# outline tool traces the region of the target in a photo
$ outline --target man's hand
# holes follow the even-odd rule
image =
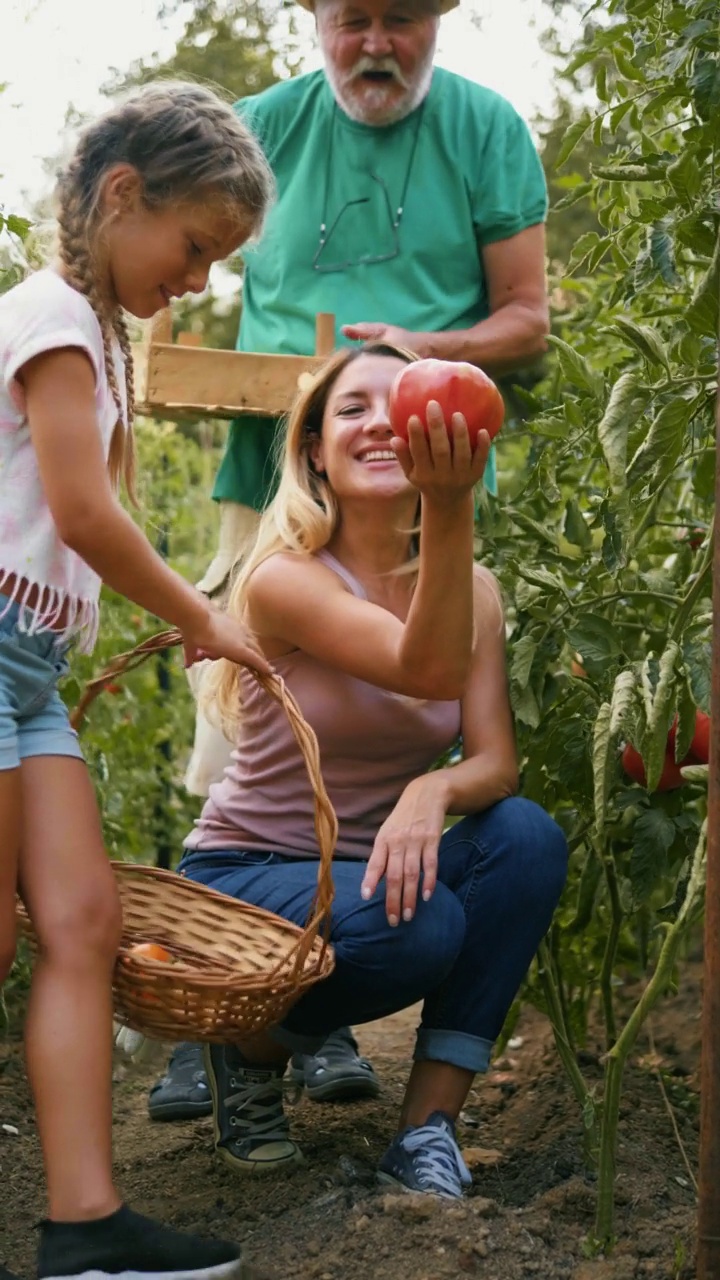
[[[412,351],[421,357],[424,353],[420,349],[420,336],[400,327],[377,322],[363,322],[342,326],[342,332],[344,336],[355,341],[370,342],[380,342]]]

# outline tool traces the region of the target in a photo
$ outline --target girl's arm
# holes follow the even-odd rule
[[[428,773],[410,782],[376,837],[363,882],[362,896],[370,898],[384,876],[386,880],[386,912],[391,925],[413,917],[422,872],[423,897],[428,899],[435,888],[439,845],[448,814],[465,815],[483,810],[515,793],[519,781],[505,666],[505,636],[498,594],[491,574],[476,567],[475,602],[478,632],[467,690],[462,701],[463,760],[456,765]]]
[[[383,688],[409,696],[443,700],[460,698],[465,688],[472,655],[473,635],[473,486],[482,475],[490,444],[484,432],[472,457],[462,418],[452,453],[441,413],[428,411],[432,444],[429,448],[420,424],[411,425],[411,450],[394,440],[402,466],[422,495],[419,574],[405,623],[386,609],[352,595],[322,561],[285,552],[269,558],[255,570],[248,587],[248,618],[257,636],[301,650],[339,669]]]
[[[54,350],[39,355],[24,365],[21,373],[29,425],[45,495],[60,538],[89,564],[108,586],[181,630],[189,648],[206,651],[206,656],[223,656],[268,671],[268,665],[249,643],[242,624],[217,612],[204,596],[166,565],[118,502],[111,486],[97,423],[94,373],[89,359],[79,348]]]

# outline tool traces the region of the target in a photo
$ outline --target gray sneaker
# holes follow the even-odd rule
[[[299,1147],[289,1136],[289,1124],[283,1108],[283,1070],[249,1064],[234,1046],[205,1045],[204,1054],[205,1067],[212,1098],[216,1149],[225,1162],[240,1173],[270,1172],[301,1163],[303,1158]]]
[[[165,1075],[151,1087],[148,1098],[148,1111],[151,1119],[157,1121],[188,1120],[212,1114],[212,1100],[203,1061],[202,1044],[182,1043],[177,1045],[169,1061]]]
[[[472,1185],[472,1177],[466,1166],[456,1140],[453,1121],[443,1111],[431,1113],[423,1126],[409,1126],[398,1134],[382,1158],[379,1166],[378,1182],[398,1186],[411,1191],[437,1195],[447,1198],[460,1198],[463,1194],[463,1187]]]
[[[319,1102],[328,1101],[346,1101],[376,1098],[380,1092],[380,1083],[370,1062],[359,1055],[357,1043],[349,1027],[344,1027],[330,1034],[316,1055],[294,1054],[289,1069],[290,1080],[304,1088],[311,1099]]]

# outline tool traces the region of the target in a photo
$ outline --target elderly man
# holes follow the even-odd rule
[[[282,82],[236,106],[259,136],[275,174],[278,196],[259,244],[246,252],[239,349],[276,353],[312,353],[316,312],[335,313],[338,343],[382,338],[428,357],[469,361],[496,375],[532,361],[544,350],[548,322],[544,246],[546,187],[538,155],[524,122],[502,96],[433,64],[440,17],[459,0],[299,0],[314,13],[325,69]],[[212,496],[221,504],[221,547],[200,586],[210,592],[220,591],[271,493],[277,424],[257,416],[234,421]],[[293,1060],[293,1075],[317,1100],[374,1095],[378,1082],[348,1029],[332,1037],[318,1057]],[[154,1118],[201,1114],[210,1109],[207,1082],[196,1048],[182,1045],[149,1100]],[[229,745],[200,720],[186,785],[200,795],[223,772]],[[289,1144],[272,1128],[278,1102],[253,1079],[250,1102],[265,1167],[290,1160]],[[234,1148],[232,1135],[217,1133],[226,1153]],[[486,473],[486,485],[495,489],[494,458]]]

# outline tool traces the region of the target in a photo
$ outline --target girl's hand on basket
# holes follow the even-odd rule
[[[255,640],[241,621],[211,606],[208,612],[205,624],[189,633],[183,632],[185,663],[187,667],[200,660],[226,658],[237,664],[249,667],[262,674],[271,675],[272,668],[262,654]]]
[[[433,773],[412,781],[406,788],[394,809],[378,832],[362,884],[361,893],[363,898],[370,899],[384,875],[386,882],[386,912],[389,923],[395,927],[401,919],[410,921],[415,912],[419,884],[422,872],[422,896],[425,901],[431,897],[436,884],[439,842],[443,831],[446,813],[443,789],[434,780]]]
[[[393,437],[392,445],[406,476],[428,501],[445,506],[470,493],[482,477],[490,451],[490,437],[485,429],[479,432],[475,449],[471,447],[466,421],[461,413],[453,413],[450,427],[446,426],[442,409],[437,401],[429,401],[426,411],[427,434],[419,417],[413,416],[408,420],[408,442],[399,437]]]

